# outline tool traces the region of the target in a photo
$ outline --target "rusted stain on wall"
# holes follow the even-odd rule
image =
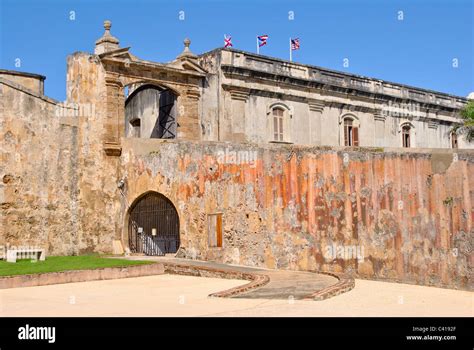
[[[461,288],[473,288],[469,274],[473,233],[472,222],[473,183],[469,180],[473,172],[473,153],[459,153],[458,158],[442,173],[433,173],[432,154],[410,153],[385,153],[370,151],[351,151],[285,146],[257,146],[221,143],[158,142],[127,140],[125,144],[127,155],[123,164],[127,177],[129,202],[145,191],[154,190],[164,193],[174,201],[179,209],[182,231],[182,248],[180,254],[187,257],[274,268],[350,272],[364,278],[396,280],[413,283]],[[206,214],[217,211],[224,212],[224,248],[207,248]],[[218,156],[227,150],[238,152],[257,152],[257,161],[245,164],[231,164],[223,162]],[[328,247],[363,249],[363,259],[351,258],[347,255],[328,257]]]

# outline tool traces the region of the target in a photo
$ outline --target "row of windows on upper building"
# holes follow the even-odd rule
[[[355,147],[359,146],[359,126],[351,116],[343,118],[342,123],[343,127],[343,132],[344,146]],[[281,107],[272,107],[273,125],[273,142],[282,142],[286,139],[285,135],[288,131],[284,130],[285,109]],[[414,127],[409,122],[401,125],[401,146],[405,148],[414,147]],[[450,136],[452,148],[458,148],[458,143],[457,134],[453,132]]]
[[[127,137],[175,138],[177,134],[176,102],[177,100],[176,95],[170,90],[155,86],[144,85],[134,90],[127,98],[125,106],[125,111],[127,123],[125,129]],[[291,142],[290,134],[291,128],[291,108],[280,102],[275,102],[268,110],[269,119],[267,124],[270,140],[274,142]],[[358,147],[360,144],[360,121],[354,116],[348,115],[342,118],[340,125],[342,129],[339,133],[341,142],[341,145]],[[410,123],[401,124],[400,133],[400,140],[399,145],[403,147],[416,147],[415,140],[415,131],[414,126]],[[451,136],[451,148],[458,148],[458,143],[457,136],[453,133]]]

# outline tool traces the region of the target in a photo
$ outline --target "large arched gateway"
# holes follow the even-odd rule
[[[143,253],[147,255],[164,255],[168,253],[176,253],[180,245],[179,228],[179,217],[176,209],[173,204],[168,198],[161,194],[156,192],[150,192],[137,199],[131,206],[129,217],[129,246],[132,253]]]

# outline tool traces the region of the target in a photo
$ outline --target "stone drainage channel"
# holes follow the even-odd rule
[[[164,273],[209,277],[250,280],[247,284],[224,291],[211,294],[211,296],[218,297],[246,298],[255,299],[268,299],[321,300],[349,291],[354,287],[354,279],[343,275],[300,271],[280,270],[273,270],[267,269],[225,264],[213,262],[164,257],[132,256],[127,259],[136,260],[151,260],[164,264]]]

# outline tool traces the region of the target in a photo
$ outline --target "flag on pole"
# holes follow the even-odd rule
[[[291,43],[291,50],[296,50],[300,49],[300,39],[298,38],[294,38],[296,39],[290,39]]]
[[[260,35],[262,36],[257,36],[258,42],[258,46],[261,47],[267,44],[268,35]]]
[[[231,41],[231,37],[230,35],[228,36],[229,35],[224,35],[224,48],[231,47],[233,46]]]
[[[300,39],[298,38],[292,39],[290,36],[290,51],[289,49],[290,57],[290,61],[292,61],[292,51],[294,50],[298,50],[300,47]]]
[[[257,36],[257,54],[259,54],[259,50],[261,46],[263,46],[267,44],[268,35],[260,35],[262,36]]]

